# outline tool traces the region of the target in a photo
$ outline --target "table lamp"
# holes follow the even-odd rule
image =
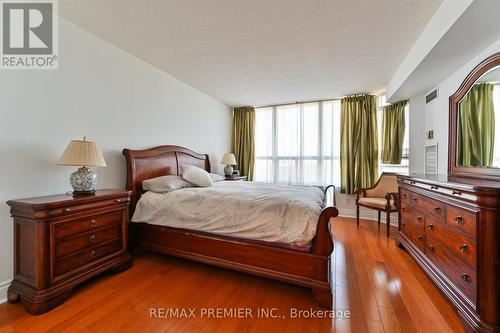
[[[95,142],[87,141],[85,136],[83,140],[72,140],[68,145],[57,163],[58,165],[73,166],[80,166],[80,168],[70,176],[70,182],[73,188],[73,195],[90,194],[94,194],[97,186],[97,175],[88,167],[93,166],[106,167],[106,163],[99,147]]]
[[[225,164],[224,172],[225,176],[232,176],[233,172],[233,168],[232,165],[237,165],[236,159],[234,154],[232,153],[225,153],[225,154],[220,164]]]

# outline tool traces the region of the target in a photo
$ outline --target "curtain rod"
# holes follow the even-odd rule
[[[255,108],[264,108],[282,106],[293,105],[302,104],[313,103],[317,103],[329,101],[333,101],[340,100],[340,98],[336,98],[334,99],[326,99],[316,100],[300,101],[277,104],[263,105],[252,106]]]
[[[298,101],[285,103],[277,104],[262,105],[252,106],[254,108],[267,108],[271,107],[284,106],[301,104],[314,103],[318,103],[330,101],[337,101],[342,99],[343,98],[362,96],[371,95],[378,97],[384,94],[372,94],[364,93],[362,94],[355,94],[343,96],[340,98],[336,98],[324,99],[314,100]],[[232,107],[235,108],[237,107]]]

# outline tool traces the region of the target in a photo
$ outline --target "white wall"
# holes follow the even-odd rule
[[[421,141],[418,137],[416,141],[410,140],[410,150],[415,159],[421,158],[421,162],[412,167],[412,162],[410,159],[410,172],[418,172],[423,166],[426,146],[438,144],[438,172],[441,174],[446,174],[448,169],[448,142],[449,112],[449,97],[454,94],[471,70],[475,67],[483,60],[493,54],[500,51],[500,39],[484,50],[478,50],[477,55],[465,65],[456,71],[446,79],[440,83],[435,83],[439,90],[437,99],[426,105],[425,102],[425,95],[417,96],[410,99],[411,127],[410,133],[421,133],[422,117],[426,117],[423,130],[424,134],[420,134],[425,140],[425,146]],[[425,139],[425,131],[434,130],[434,139],[430,140]]]
[[[231,112],[229,107],[129,54],[60,18],[59,41],[59,70],[1,71],[0,83],[0,290],[4,282],[12,279],[12,222],[6,200],[70,191],[69,174],[76,168],[55,166],[55,163],[71,139],[79,139],[86,135],[89,140],[96,141],[102,148],[108,167],[98,169],[99,187],[124,188],[126,171],[124,157],[120,154],[123,148],[146,148],[163,144],[178,144],[210,155],[213,170],[222,171],[218,163],[230,146]]]
[[[425,149],[423,148],[425,145],[425,95],[419,96],[409,99],[409,114],[410,118],[409,123],[409,142],[410,146],[409,165],[409,173],[418,173],[420,174],[425,173]]]

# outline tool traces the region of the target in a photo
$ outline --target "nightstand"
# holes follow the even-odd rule
[[[14,221],[14,278],[8,290],[8,301],[12,303],[20,300],[28,313],[41,314],[64,302],[78,284],[100,273],[110,269],[121,271],[131,267],[131,256],[128,250],[128,209],[131,192],[123,190],[99,190],[93,195],[83,195],[79,196],[59,195],[8,201]]]
[[[247,181],[247,176],[236,176],[232,175],[234,176],[226,176],[225,179],[227,181]]]

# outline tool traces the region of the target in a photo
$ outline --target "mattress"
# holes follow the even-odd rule
[[[290,247],[299,250],[308,250],[316,231],[319,216],[324,206],[322,189],[312,186],[290,186],[249,182],[222,181],[205,188],[184,188],[165,193],[145,192],[137,203],[132,219],[132,223],[145,223],[199,231],[268,243],[279,246]]]

